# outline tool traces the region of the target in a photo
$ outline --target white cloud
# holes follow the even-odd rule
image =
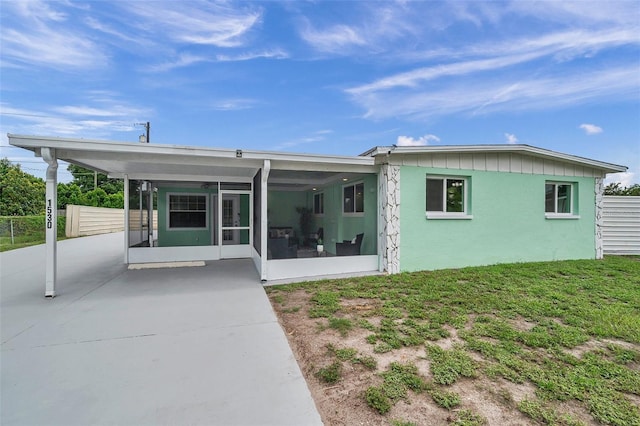
[[[424,146],[434,142],[440,142],[440,138],[434,135],[430,134],[425,135],[417,138],[417,139],[410,136],[398,136],[396,146]]]
[[[603,129],[597,125],[584,123],[579,126],[580,128],[584,130],[587,135],[593,135],[598,134],[603,132]]]
[[[9,133],[30,134],[40,134],[56,136],[77,137],[108,137],[114,132],[125,132],[134,130],[134,123],[147,119],[152,115],[152,111],[146,107],[140,107],[132,105],[107,92],[90,92],[85,97],[85,101],[78,105],[51,106],[40,109],[30,109],[14,107],[5,103],[0,104],[0,114],[2,118],[3,126]]]
[[[354,94],[384,90],[388,90],[400,87],[414,87],[420,83],[451,76],[473,75],[485,71],[494,71],[530,62],[545,57],[566,58],[577,55],[582,52],[598,50],[615,46],[640,44],[635,31],[626,29],[617,29],[606,31],[596,32],[574,31],[548,34],[532,39],[511,40],[507,43],[495,43],[483,45],[474,45],[457,51],[441,50],[423,53],[432,59],[445,58],[491,56],[484,59],[475,59],[419,68],[380,79],[371,83],[348,89],[347,92]]]
[[[311,45],[317,50],[324,52],[335,53],[343,53],[346,49],[350,51],[352,47],[363,46],[366,44],[365,38],[359,33],[357,29],[346,25],[335,25],[329,28],[322,30],[318,30],[311,27],[309,23],[305,29],[301,31],[301,36],[305,41]]]
[[[281,49],[275,49],[271,50],[266,50],[258,52],[250,52],[234,55],[217,55],[216,60],[221,62],[244,61],[262,58],[271,59],[285,59],[289,57],[289,54],[285,51]]]
[[[519,141],[517,137],[513,134],[507,133],[505,133],[506,142],[509,144],[517,144]]]
[[[621,184],[622,187],[628,187],[638,182],[636,178],[636,173],[629,171],[625,172],[608,174],[604,181],[605,186],[606,185],[617,182]]]
[[[150,2],[134,1],[121,4],[131,13],[137,15],[131,23],[146,33],[156,33],[181,43],[209,45],[220,47],[236,47],[244,44],[242,37],[259,23],[262,17],[262,11],[256,8],[244,7],[233,7],[231,3],[187,2]]]
[[[315,14],[311,14],[307,17],[301,19],[298,30],[300,37],[316,50],[325,53],[340,55],[365,55],[384,52],[393,53],[399,48],[395,41],[409,38],[419,39],[429,25],[425,23],[424,15],[416,20],[416,8],[420,9],[419,4],[415,2],[411,8],[401,2],[354,2],[345,7],[350,10],[335,15],[330,24],[321,23],[322,18]],[[337,24],[335,17],[346,21]]]
[[[211,58],[204,56],[194,55],[187,53],[179,55],[173,60],[158,64],[146,66],[142,68],[144,71],[157,72],[163,72],[173,70],[173,69],[186,67],[200,63],[207,62],[212,62]]]
[[[104,66],[109,61],[106,53],[82,31],[67,22],[67,15],[52,7],[60,7],[60,3],[54,2],[3,2],[2,31],[0,31],[0,43],[2,47],[2,66],[31,66],[35,64],[56,69],[92,69]]]
[[[316,131],[309,135],[305,136],[295,139],[283,142],[280,144],[270,149],[277,150],[289,149],[296,146],[319,142],[326,140],[326,135],[333,133],[333,131],[328,129],[324,129],[322,130]]]
[[[559,75],[543,76],[520,76],[516,73],[504,74],[480,79],[468,78],[459,78],[452,82],[447,81],[437,86],[429,85],[417,85],[411,88],[381,91],[377,90],[349,91],[354,101],[365,108],[367,117],[379,119],[393,117],[402,117],[419,119],[456,113],[465,113],[475,115],[499,111],[522,111],[557,108],[607,99],[626,100],[634,100],[640,81],[640,77],[633,67],[622,66],[616,67],[612,66],[606,69],[591,71],[576,69]]]
[[[226,99],[217,101],[213,105],[213,109],[223,111],[232,111],[250,109],[256,106],[260,102],[253,99],[235,98],[237,99]]]

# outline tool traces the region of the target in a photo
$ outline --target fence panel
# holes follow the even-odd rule
[[[85,206],[67,205],[66,237],[72,237],[85,236],[124,231],[124,209],[118,209],[104,208]],[[154,229],[157,229],[157,211],[154,211]]]
[[[633,254],[640,255],[640,196],[603,196],[603,225],[602,229],[603,245],[604,254]]]

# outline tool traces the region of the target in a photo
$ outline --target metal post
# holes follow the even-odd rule
[[[267,267],[268,251],[268,196],[268,181],[271,165],[270,160],[266,160],[264,160],[261,178],[261,189],[260,187],[261,194],[260,198],[261,202],[261,206],[258,207],[261,209],[261,223],[258,225],[262,228],[260,232],[261,238],[260,244],[261,250],[261,269],[260,273],[262,282],[268,279]]]
[[[130,221],[129,188],[129,182],[128,175],[125,175],[124,178],[124,263],[127,264],[129,263],[128,257],[129,253],[130,237]]]
[[[45,200],[46,218],[45,224],[46,240],[45,297],[50,297],[52,298],[56,296],[55,288],[57,271],[57,171],[58,165],[54,148],[41,148],[42,158],[49,164],[46,173],[46,202]]]
[[[141,243],[144,239],[143,234],[144,230],[143,229],[143,181],[138,181],[139,208],[138,210],[139,212],[139,221],[140,237],[140,241]]]
[[[154,192],[153,187],[153,183],[149,181],[148,184],[148,198],[147,211],[148,241],[149,247],[153,247],[153,213],[154,209],[153,202],[153,196]]]
[[[11,240],[11,244],[13,245],[15,244],[14,239],[14,232],[13,223],[13,219],[10,219],[10,224]]]

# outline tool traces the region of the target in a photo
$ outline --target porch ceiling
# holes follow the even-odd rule
[[[271,189],[287,191],[304,191],[322,187],[340,181],[349,182],[362,176],[356,173],[338,172],[304,171],[280,170],[271,170],[269,177],[268,184]]]

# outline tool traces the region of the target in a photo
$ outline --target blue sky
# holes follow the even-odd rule
[[[180,1],[0,1],[1,30],[0,155],[21,163],[24,169],[40,176],[45,164],[23,151],[8,146],[6,132],[135,142],[144,129],[133,124],[150,120],[152,143],[315,153],[356,155],[376,145],[433,145],[522,143],[628,166],[630,172],[613,177],[626,185],[640,182],[640,5],[639,1],[559,2],[319,1],[212,2]],[[61,181],[71,177],[60,171]]]

